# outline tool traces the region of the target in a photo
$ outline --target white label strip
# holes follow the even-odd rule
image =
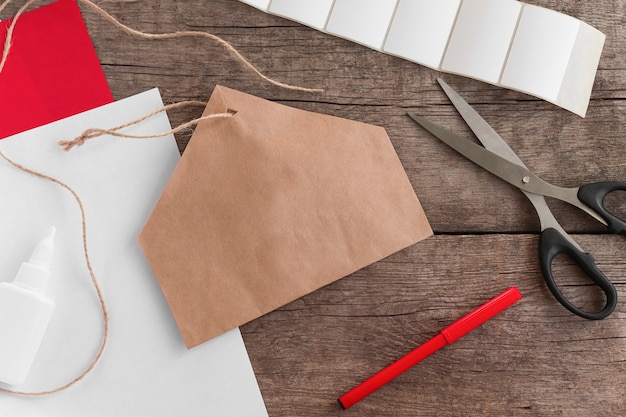
[[[583,117],[586,113],[605,38],[601,32],[577,19],[551,10],[511,0],[239,0],[263,11],[290,19],[314,28],[435,69],[440,71],[462,75],[528,94],[548,101]]]
[[[514,1],[490,0],[463,0],[459,12],[456,23],[450,37],[449,44],[442,63],[441,70],[447,72],[463,75],[497,85],[506,60],[510,44],[516,28],[521,9],[521,3]]]
[[[390,54],[402,57],[407,59],[435,69],[439,68],[462,0],[410,0],[408,1],[400,1],[384,47],[385,51]],[[428,42],[421,42],[422,39],[428,39]]]
[[[269,8],[269,12],[276,15],[288,18],[320,30],[323,30],[326,25],[334,0],[318,0],[314,1],[308,0],[273,0]]]
[[[326,28],[327,32],[379,50],[382,48],[388,28],[398,0],[335,0],[334,6],[330,15]]]
[[[579,21],[569,16],[535,6],[526,5],[521,15],[515,38],[513,40],[506,67],[502,75],[501,84],[507,87],[529,92],[547,100],[556,101],[563,81],[580,26]]]

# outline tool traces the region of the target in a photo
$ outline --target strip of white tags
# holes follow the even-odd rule
[[[605,35],[591,26],[573,17],[548,9],[512,0],[239,0],[264,11],[295,21],[327,33],[353,41],[384,53],[400,57],[443,72],[457,74],[528,94],[559,106],[582,117],[586,114],[597,69],[605,40]]]

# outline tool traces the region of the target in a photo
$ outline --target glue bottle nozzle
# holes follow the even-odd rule
[[[50,267],[52,260],[54,249],[54,237],[57,229],[53,226],[50,229],[46,237],[37,244],[28,262],[23,263],[15,279],[15,283],[42,292],[46,290],[50,276]]]
[[[54,238],[56,231],[56,227],[52,226],[49,231],[45,238],[39,242],[32,254],[30,258],[29,263],[37,265],[48,269],[51,263],[54,247]]]

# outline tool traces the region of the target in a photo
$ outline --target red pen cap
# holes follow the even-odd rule
[[[445,338],[449,345],[495,316],[521,299],[522,296],[517,287],[510,287],[505,291],[498,295],[445,328],[440,332]]]

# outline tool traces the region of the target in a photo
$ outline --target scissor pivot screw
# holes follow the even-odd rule
[[[522,182],[525,184],[528,184],[530,182],[530,178],[529,176],[525,176],[522,178]]]

